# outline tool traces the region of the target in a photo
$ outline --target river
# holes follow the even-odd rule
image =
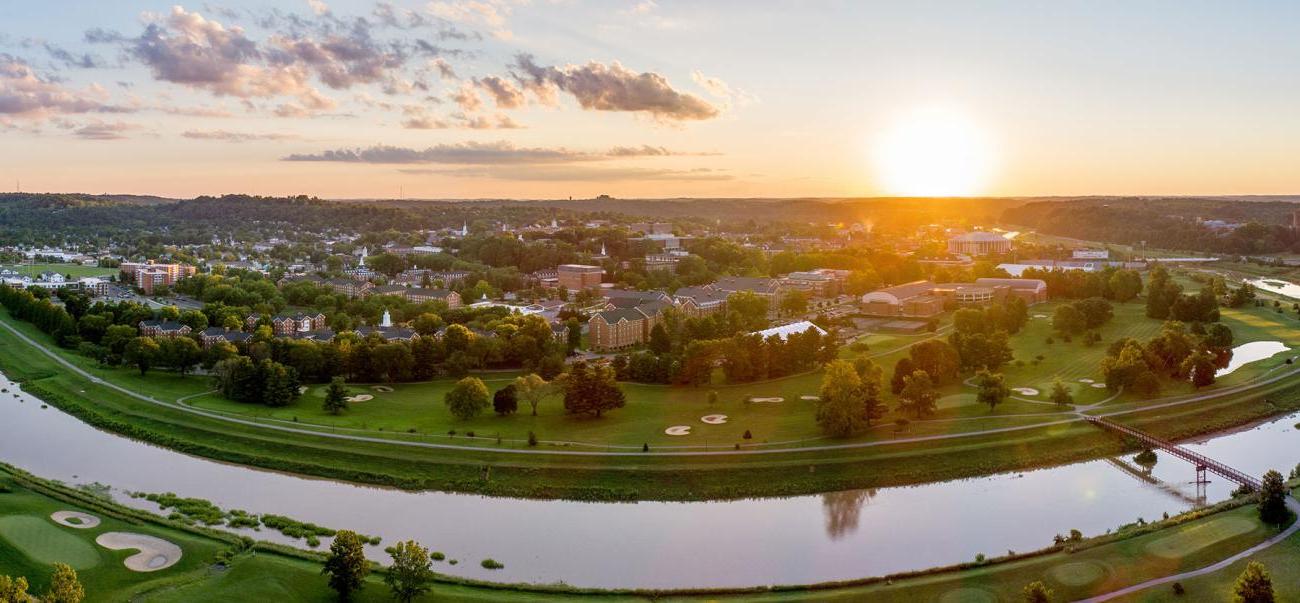
[[[257,513],[272,513],[383,537],[385,545],[409,537],[461,561],[459,565],[436,564],[441,572],[494,581],[568,584],[592,587],[713,587],[805,583],[851,579],[968,561],[980,553],[991,556],[1046,547],[1054,535],[1074,528],[1092,536],[1143,517],[1150,520],[1192,508],[1197,504],[1192,466],[1163,454],[1148,478],[1130,463],[1128,472],[1106,460],[916,486],[791,497],[709,502],[592,503],[514,499],[438,492],[405,492],[264,471],[197,458],[99,431],[23,393],[16,397],[17,386],[0,375],[0,384],[11,392],[0,395],[0,459],[43,477],[75,484],[97,482],[112,486],[111,495],[125,504],[156,511],[151,502],[126,497],[125,491],[171,492]],[[1193,443],[1189,447],[1256,476],[1273,467],[1286,474],[1300,459],[1300,414]],[[1217,480],[1207,486],[1210,502],[1226,498],[1233,485]],[[488,556],[506,564],[503,570],[482,569],[478,563]],[[256,537],[292,543],[266,529]],[[382,546],[368,552],[383,561]]]

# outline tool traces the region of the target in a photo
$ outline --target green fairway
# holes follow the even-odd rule
[[[93,567],[99,563],[101,557],[92,546],[66,528],[58,526],[47,518],[27,516],[8,515],[0,518],[0,540],[38,563],[51,564],[57,562],[63,562],[79,570]]]
[[[106,268],[95,266],[86,266],[79,264],[47,263],[38,263],[30,265],[21,264],[17,265],[0,265],[0,268],[13,270],[25,275],[36,277],[42,273],[48,271],[70,276],[74,279],[85,277],[104,277],[118,274],[118,268]]]

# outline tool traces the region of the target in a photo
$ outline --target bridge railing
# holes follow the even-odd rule
[[[1196,465],[1198,469],[1203,468],[1219,476],[1254,490],[1259,490],[1261,485],[1258,479],[1201,454],[1194,452],[1176,444],[1145,433],[1133,428],[1115,423],[1102,417],[1089,416],[1085,419],[1095,425],[1133,437],[1146,446],[1163,450],[1177,457]]]

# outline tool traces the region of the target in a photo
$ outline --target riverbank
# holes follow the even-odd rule
[[[1013,599],[1026,582],[1044,580],[1064,601],[1091,597],[1154,578],[1206,566],[1264,541],[1277,530],[1259,523],[1249,499],[1236,499],[1153,523],[1133,523],[1111,534],[1089,539],[1070,540],[1032,553],[979,560],[957,566],[873,578],[811,585],[731,589],[660,590],[656,589],[588,589],[554,586],[490,584],[440,575],[431,596],[436,598],[472,601],[545,601],[578,598],[591,601],[678,600],[816,601],[881,600],[995,601]],[[214,601],[272,597],[285,601],[324,601],[333,598],[319,574],[320,555],[179,522],[113,503],[90,490],[76,489],[0,464],[0,493],[9,517],[21,517],[36,528],[58,532],[68,542],[46,562],[66,558],[72,548],[84,553],[80,574],[91,598],[148,601]],[[89,541],[96,532],[122,530],[143,533],[180,545],[186,564],[147,574],[125,570],[115,554],[78,549],[78,539]],[[0,574],[29,575],[36,593],[44,587],[45,566],[0,533]],[[1230,569],[1188,581],[1188,595],[1208,599],[1230,587]],[[60,528],[44,521],[50,513],[71,509],[98,517],[104,522],[91,530]],[[1284,580],[1293,571],[1278,562],[1272,568],[1282,601],[1300,585]],[[358,601],[383,600],[387,594],[378,574],[372,574]],[[1294,537],[1276,546],[1282,555],[1295,552],[1300,545]],[[1269,558],[1276,552],[1267,549],[1259,555]]]
[[[110,379],[78,374],[56,360],[64,353],[45,342],[34,346],[7,329],[0,329],[0,369],[42,400],[96,427],[184,452],[223,461],[316,476],[416,490],[437,490],[521,497],[584,500],[698,500],[790,495],[919,483],[1057,465],[1123,451],[1123,443],[1074,418],[1044,426],[914,441],[885,441],[877,445],[792,451],[779,454],[748,453],[671,456],[659,454],[583,455],[566,452],[502,455],[501,451],[405,445],[379,438],[345,439],[338,434],[285,431],[198,414],[166,402],[166,389],[154,393],[161,398],[150,402]],[[1149,413],[1139,411],[1117,419],[1170,439],[1201,435],[1300,408],[1300,389],[1290,377],[1225,397],[1200,400]],[[28,334],[34,343],[44,335]]]

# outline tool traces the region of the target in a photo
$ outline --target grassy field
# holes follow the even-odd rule
[[[1120,451],[1119,441],[1080,422],[1047,425],[1073,417],[1048,403],[1009,401],[993,412],[975,403],[972,388],[956,384],[945,388],[938,415],[897,432],[890,418],[862,435],[842,440],[822,439],[812,418],[812,402],[801,398],[817,392],[821,376],[813,373],[761,383],[716,388],[720,402],[709,406],[706,388],[628,385],[629,405],[598,420],[565,416],[558,400],[545,402],[536,418],[525,409],[513,417],[485,416],[466,422],[452,420],[441,401],[449,382],[391,385],[392,393],[357,384],[353,391],[376,396],[336,418],[321,412],[319,385],[295,405],[280,409],[235,404],[210,395],[207,378],[94,367],[94,362],[62,349],[54,353],[105,380],[170,404],[151,405],[66,370],[5,330],[0,328],[0,369],[52,404],[98,426],[194,454],[273,469],[410,488],[467,491],[519,496],[589,499],[693,499],[792,494],[916,483],[1068,462]],[[1196,435],[1300,408],[1296,380],[1286,380],[1248,392],[1124,419],[1167,438]],[[1079,342],[1046,344],[1047,319],[1035,318],[1013,343],[1022,356],[1037,348],[1044,360],[1006,369],[1011,385],[1045,388],[1053,373],[1072,378],[1092,372],[1106,345],[1085,346]],[[275,431],[195,415],[178,407],[176,400],[266,423],[324,433],[335,431],[380,439],[469,446],[468,450],[434,449]],[[1118,306],[1116,321],[1103,329],[1104,339],[1153,333],[1160,323],[1143,318],[1138,303]],[[1265,309],[1251,309],[1230,320],[1270,336],[1288,325]],[[907,351],[895,349],[919,337],[874,336],[869,354],[886,367]],[[1043,427],[920,442],[898,441],[921,436],[960,434],[1039,424]],[[503,454],[506,449],[525,451],[621,452],[624,456],[571,456]],[[48,338],[0,313],[0,318],[48,346]],[[673,425],[692,425],[689,436],[666,436],[663,429]],[[1080,402],[1099,401],[1105,392],[1080,387]],[[705,425],[699,419],[709,413],[729,416],[724,425]],[[792,449],[778,454],[736,454],[737,444],[742,452],[776,448]],[[666,456],[662,452],[706,451],[710,456]],[[749,397],[783,397],[777,404],[746,402]],[[525,444],[530,430],[543,442],[534,449]],[[1053,305],[1036,306],[1031,313],[1048,315]],[[1180,385],[1165,391],[1170,395],[1191,393]],[[485,379],[507,379],[509,374],[491,373]],[[1146,405],[1121,398],[1111,404]]]
[[[242,545],[234,536],[183,526],[100,499],[90,494],[0,469],[0,498],[7,523],[25,525],[19,534],[0,528],[0,574],[27,576],[36,595],[46,589],[50,563],[74,563],[90,601],[125,600],[147,602],[240,601],[333,601],[315,555],[275,547]],[[444,580],[423,600],[490,601],[729,601],[1014,601],[1025,583],[1041,579],[1056,592],[1057,600],[1073,600],[1210,564],[1268,538],[1274,530],[1259,523],[1252,505],[1180,517],[1152,526],[1137,526],[1062,550],[962,569],[941,570],[853,584],[782,588],[771,591],[690,593],[581,591],[564,589],[515,589]],[[181,546],[182,562],[158,572],[141,573],[128,570],[121,561],[135,551],[110,551],[95,544],[96,535],[109,531],[127,531],[155,536]],[[1270,568],[1281,602],[1300,596],[1300,538],[1294,537],[1255,556]],[[1225,600],[1240,567],[1234,567],[1185,582],[1187,600]],[[77,510],[99,517],[104,522],[90,530],[64,527],[49,519],[51,512]],[[372,573],[355,601],[388,601],[388,592],[377,573]],[[1170,589],[1157,587],[1129,599],[1135,601],[1175,600]]]
[[[69,275],[73,278],[110,276],[119,273],[117,268],[103,268],[96,266],[85,266],[78,264],[61,264],[39,263],[31,265],[0,265],[0,268],[11,269],[35,277],[46,271],[50,271],[65,275]]]

